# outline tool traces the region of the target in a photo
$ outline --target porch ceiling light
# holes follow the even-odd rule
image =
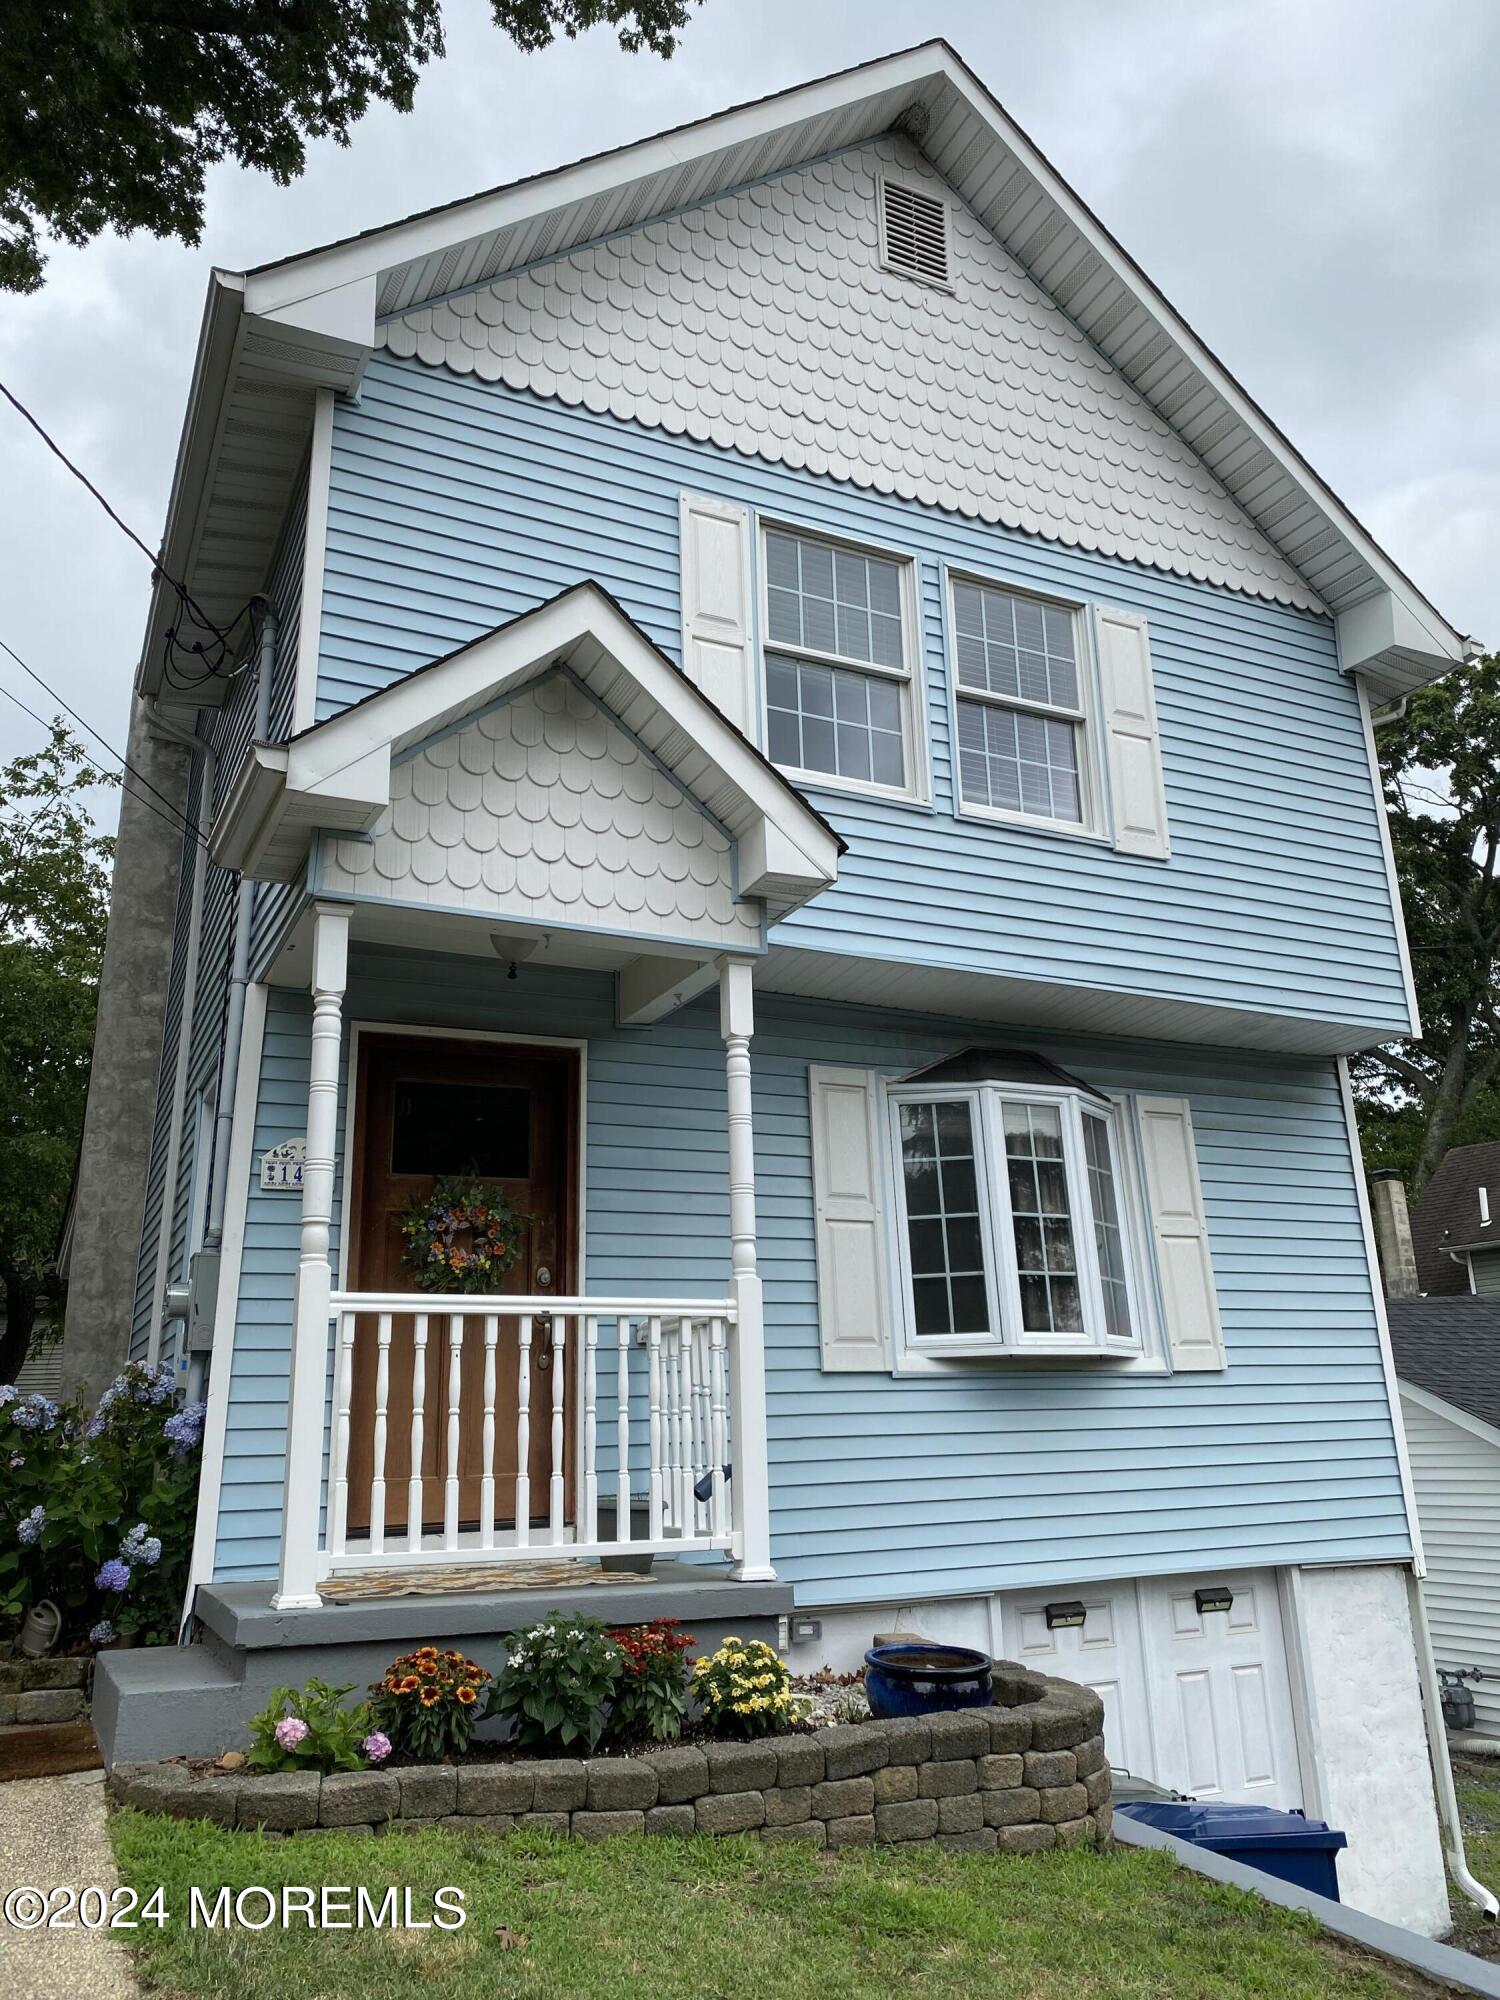
[[[507,977],[512,980],[517,977],[518,964],[530,958],[548,942],[545,936],[527,935],[495,931],[489,933],[490,944],[498,956],[507,963]]]

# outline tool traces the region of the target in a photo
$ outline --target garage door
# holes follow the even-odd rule
[[[1005,1598],[1002,1609],[1005,1650],[1011,1659],[1089,1685],[1104,1701],[1106,1747],[1112,1765],[1200,1798],[1290,1807],[1301,1803],[1296,1745],[1274,1572],[1261,1571],[1079,1587],[1065,1586]],[[1083,1601],[1086,1615],[1083,1627],[1047,1629],[1046,1605],[1068,1599]],[[1199,1611],[1195,1592],[1205,1584],[1229,1584],[1234,1600],[1228,1612]]]
[[[1003,1614],[1007,1656],[1025,1665],[1081,1683],[1099,1694],[1104,1704],[1106,1750],[1113,1767],[1150,1775],[1152,1757],[1135,1588],[1128,1583],[1026,1596],[1006,1601]],[[1083,1602],[1086,1614],[1084,1626],[1048,1629],[1046,1604],[1063,1597]]]
[[[1292,1807],[1301,1803],[1295,1736],[1276,1583],[1272,1572],[1251,1572],[1184,1580],[1142,1582],[1138,1588],[1158,1781],[1201,1798]],[[1194,1591],[1199,1583],[1229,1584],[1234,1601],[1227,1612],[1199,1611]]]

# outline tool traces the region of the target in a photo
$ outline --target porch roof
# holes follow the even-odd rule
[[[255,879],[291,881],[302,872],[314,832],[368,833],[392,803],[392,759],[444,733],[491,704],[562,668],[737,842],[740,895],[762,899],[774,917],[810,899],[834,880],[845,844],[834,830],[644,634],[609,594],[592,581],[573,587],[282,744],[252,743],[213,829],[213,859]]]

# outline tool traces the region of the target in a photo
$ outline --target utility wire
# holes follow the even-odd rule
[[[153,574],[172,589],[184,614],[213,640],[213,658],[201,638],[185,645],[174,626],[165,635],[163,667],[167,678],[178,690],[191,689],[213,678],[232,678],[238,670],[225,664],[232,658],[232,635],[252,607],[248,603],[225,628],[218,627],[207,615],[189,591],[164,566],[158,553],[152,551],[136,531],[122,518],[102,492],[60,446],[36,416],[2,380],[0,393],[62,464],[80,482],[119,529],[152,565]],[[188,665],[185,669],[180,655],[187,655]]]
[[[176,833],[188,832],[207,847],[206,842],[196,828],[186,821],[170,817],[137,792],[139,802],[163,821]],[[1,682],[0,693],[49,734],[53,726]],[[86,757],[80,760],[101,782],[109,782],[112,776],[93,760]],[[130,776],[139,778],[132,767],[126,766]]]
[[[6,654],[74,721],[112,756],[140,787],[154,795],[181,826],[182,830],[198,834],[180,807],[133,766],[127,757],[80,716],[4,639],[0,637],[0,650]]]

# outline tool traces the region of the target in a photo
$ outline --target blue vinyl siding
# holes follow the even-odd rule
[[[808,1061],[857,1061],[900,1073],[987,1034],[958,1022],[763,997],[753,1051],[761,1272],[766,1286],[774,1561],[811,1606],[1240,1564],[1401,1559],[1409,1547],[1337,1073],[1331,1063],[1109,1041],[1036,1040],[1043,1052],[1106,1086],[1184,1092],[1191,1097],[1229,1360],[1228,1373],[1165,1378],[1088,1369],[966,1365],[939,1376],[823,1375],[819,1367],[807,1087]],[[346,1019],[586,1038],[586,1287],[634,1295],[718,1292],[728,1281],[723,1059],[713,1007],[703,1003],[652,1029],[617,1029],[607,977],[528,968],[511,984],[480,962],[355,947]],[[261,1192],[251,1180],[216,1561],[221,1579],[272,1575],[277,1557],[298,1204]],[[305,1131],[309,1003],[303,995],[270,992],[254,1151]]]
[[[836,888],[778,927],[773,943],[1279,1013],[1399,1031],[1407,1018],[1399,954],[1356,694],[1338,674],[1333,631],[1327,620],[506,390],[376,355],[357,404],[337,407],[320,651],[319,715],[324,717],[587,576],[601,581],[666,652],[679,657],[678,496],[687,487],[916,557],[933,809],[811,790],[810,795],[851,844]],[[1141,612],[1149,619],[1173,850],[1167,863],[1118,854],[1096,843],[955,817],[946,660],[945,564]]]

